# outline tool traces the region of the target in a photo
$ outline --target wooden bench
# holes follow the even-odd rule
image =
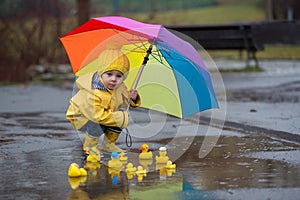
[[[258,66],[258,61],[256,55],[256,51],[265,49],[263,43],[258,43],[255,38],[253,32],[253,25],[249,24],[230,24],[228,25],[212,25],[190,26],[169,26],[169,28],[173,30],[178,31],[189,36],[197,41],[204,49],[209,50],[238,50],[241,56],[243,50],[247,50],[247,61],[246,65],[249,66],[251,59],[255,61],[255,65]]]

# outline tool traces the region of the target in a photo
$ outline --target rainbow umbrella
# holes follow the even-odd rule
[[[218,107],[209,72],[200,56],[194,47],[189,43],[174,34],[161,25],[149,24],[143,23],[127,18],[116,16],[110,16],[106,17],[94,18],[77,28],[61,37],[60,38],[69,58],[74,74],[79,76],[89,72],[93,72],[97,70],[97,58],[101,52],[105,49],[107,43],[111,41],[116,41],[122,45],[121,51],[129,57],[130,65],[130,71],[125,83],[128,88],[136,88],[142,100],[142,107],[159,111],[181,118],[183,118],[204,110]]]

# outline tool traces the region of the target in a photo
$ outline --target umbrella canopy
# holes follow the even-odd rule
[[[97,59],[99,55],[105,48],[106,44],[110,41],[116,41],[122,45],[121,51],[129,58],[130,64],[130,72],[124,83],[130,88],[137,88],[142,100],[142,107],[159,111],[181,118],[186,117],[204,110],[218,107],[217,102],[209,73],[204,63],[195,48],[189,43],[181,39],[161,25],[147,24],[123,17],[112,16],[110,17],[94,18],[60,38],[68,55],[73,71],[77,76],[97,70]]]

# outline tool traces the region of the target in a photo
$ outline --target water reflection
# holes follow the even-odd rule
[[[128,161],[123,163],[123,169],[118,171],[111,169],[104,164],[98,165],[85,163],[85,167],[88,171],[89,175],[86,179],[69,180],[71,188],[74,188],[70,194],[69,199],[153,199],[154,197],[158,199],[220,199],[224,195],[231,197],[235,194],[245,191],[245,198],[250,193],[244,189],[257,188],[265,190],[269,188],[296,188],[300,187],[300,172],[298,166],[294,166],[284,160],[266,159],[248,155],[258,152],[262,154],[271,152],[274,155],[279,151],[285,152],[288,157],[288,151],[299,151],[299,145],[290,143],[280,142],[274,143],[274,139],[255,135],[242,137],[223,136],[219,139],[218,143],[208,155],[208,156],[202,159],[198,158],[199,145],[203,139],[202,137],[196,137],[191,146],[180,159],[176,160],[177,169],[167,169],[165,164],[156,163],[155,159],[142,160],[137,158],[136,154],[129,154]],[[130,170],[126,170],[129,163],[131,164]]]
[[[67,199],[144,199],[153,199],[153,196],[159,195],[159,198],[164,199],[179,199],[179,192],[182,191],[183,179],[181,173],[176,173],[176,169],[167,169],[164,164],[155,165],[152,160],[139,160],[140,165],[138,167],[134,167],[132,163],[130,163],[131,170],[127,168],[127,163],[124,163],[124,166],[121,170],[119,169],[109,167],[105,164],[86,162],[84,166],[87,170],[89,175],[86,177],[72,178],[68,178],[69,183],[72,191]]]
[[[256,135],[251,137],[221,137],[216,147],[212,150],[208,156],[203,159],[198,158],[193,152],[196,152],[194,145],[180,159],[176,161],[186,180],[195,190],[217,190],[221,189],[262,188],[287,187],[300,187],[300,171],[298,167],[291,165],[284,160],[264,159],[260,159],[253,156],[246,156],[256,152],[267,153],[272,152],[273,156],[279,151],[285,152],[288,158],[289,154],[287,150],[293,151],[299,149],[299,145],[291,143],[279,142],[275,144],[273,139]],[[201,137],[194,141],[197,142],[201,141]]]
[[[73,189],[68,199],[120,199],[120,198],[124,199],[128,199],[128,184],[126,183],[124,174],[121,174],[120,171],[109,168],[104,165],[99,165],[99,167],[95,169],[93,164],[92,169],[86,179],[82,181],[81,178],[77,178],[77,187],[74,187],[74,185],[71,185],[70,179],[75,179],[73,178],[69,178],[70,185]]]

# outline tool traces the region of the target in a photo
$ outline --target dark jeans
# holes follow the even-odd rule
[[[120,134],[122,131],[123,130],[118,127],[112,127],[106,126],[92,122],[93,121],[88,121],[83,127],[78,130],[82,131],[86,131],[90,136],[95,137],[99,137],[108,130],[115,132]]]

